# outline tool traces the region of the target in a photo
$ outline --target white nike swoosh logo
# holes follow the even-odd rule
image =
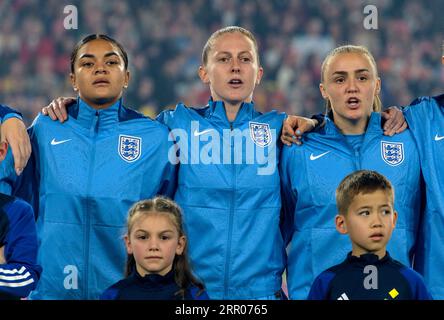
[[[194,132],[194,136],[199,136],[203,134],[207,133],[215,129],[208,129],[200,132],[196,130]]]
[[[444,139],[444,136],[439,136],[437,133],[435,136],[435,141],[439,141],[443,139]]]
[[[54,137],[51,142],[51,145],[56,145],[64,143],[73,140],[71,139],[57,141],[56,140]]]
[[[312,161],[320,158],[329,153],[331,151],[326,151],[328,152],[325,152],[321,154],[314,156],[313,153],[310,155],[310,160],[312,160]]]

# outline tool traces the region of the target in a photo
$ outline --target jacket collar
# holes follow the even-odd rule
[[[358,257],[352,255],[352,252],[349,252],[346,259],[349,263],[364,265],[375,264],[383,264],[389,261],[391,258],[388,251],[386,251],[386,253],[384,257],[380,259],[379,258],[378,256],[372,253],[367,253],[362,255]]]
[[[381,126],[381,114],[377,112],[372,112],[368,123],[366,131],[364,133],[365,135],[370,134],[382,134],[383,132]],[[342,135],[341,131],[339,129],[333,121],[329,116],[325,116],[325,121],[324,130],[326,134],[331,135]]]
[[[75,106],[69,107],[68,110],[69,115],[77,119],[78,124],[85,128],[89,129],[95,126],[99,129],[110,128],[115,126],[119,121],[119,111],[123,108],[122,103],[122,98],[120,99],[112,105],[105,109],[97,110],[88,105],[85,101],[80,98],[77,98],[77,102]],[[96,118],[99,119],[98,123]]]
[[[210,117],[225,123],[230,123],[226,115],[225,105],[223,101],[214,101],[211,97],[208,103],[209,113],[208,117]],[[240,106],[238,112],[234,121],[232,122],[233,126],[237,126],[245,122],[250,120],[254,117],[255,111],[253,102],[248,103],[244,101]]]
[[[174,269],[170,270],[168,273],[163,276],[159,274],[148,274],[142,277],[137,271],[134,267],[132,276],[138,281],[146,284],[155,285],[164,285],[172,283],[175,283],[174,273]]]

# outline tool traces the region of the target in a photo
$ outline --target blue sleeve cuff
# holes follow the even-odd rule
[[[20,113],[16,113],[12,112],[10,113],[8,113],[1,118],[1,123],[3,123],[7,120],[11,118],[18,118],[18,119],[23,121],[23,119]]]

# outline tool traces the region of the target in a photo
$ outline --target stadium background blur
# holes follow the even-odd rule
[[[324,104],[318,89],[321,62],[329,50],[336,46],[348,43],[367,45],[376,57],[382,82],[382,101],[385,106],[407,104],[416,96],[439,94],[444,87],[444,70],[440,63],[440,51],[444,36],[444,0],[375,0],[371,2],[356,0],[333,1],[329,0],[304,1],[300,0],[213,0],[157,0],[149,1],[93,0],[89,1],[31,0],[0,0],[0,102],[21,110],[28,125],[39,111],[57,96],[74,96],[69,80],[71,50],[80,39],[90,33],[106,33],[122,43],[128,51],[132,78],[125,97],[125,104],[152,117],[165,108],[172,107],[180,100],[190,105],[205,105],[210,92],[200,81],[197,75],[203,45],[212,32],[226,25],[239,25],[251,30],[258,38],[261,60],[265,73],[262,83],[255,91],[255,103],[262,112],[274,109],[305,116],[324,111]],[[366,16],[363,11],[367,4],[375,5],[378,10],[378,30],[366,30],[362,24]],[[63,23],[66,16],[62,11],[67,4],[78,8],[78,30],[66,30]]]

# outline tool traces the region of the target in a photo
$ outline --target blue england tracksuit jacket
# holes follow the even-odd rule
[[[425,282],[429,289],[434,299],[444,299],[444,275],[443,271],[444,261],[444,94],[436,97],[422,97],[416,100],[409,106],[404,109],[404,113],[410,129],[417,143],[422,170],[426,186],[426,206],[419,238],[419,244],[416,253],[414,268],[424,276]]]
[[[415,271],[403,265],[399,262],[391,258],[388,252],[381,260],[377,255],[369,253],[358,256],[353,256],[350,251],[345,260],[340,264],[332,267],[320,274],[315,280],[310,290],[308,300],[431,300],[432,298],[426,288],[422,277]]]
[[[127,211],[134,202],[161,194],[173,196],[175,188],[176,167],[168,160],[168,153],[173,147],[167,128],[122,105],[121,99],[107,109],[94,110],[79,98],[77,104],[69,108],[69,120],[63,124],[41,115],[36,118],[29,130],[33,151],[29,162],[24,172],[17,181],[12,178],[13,193],[30,202],[36,212],[39,247],[38,261],[44,269],[38,287],[30,296],[34,299],[97,299],[104,290],[122,277],[127,254],[122,241],[125,230]],[[10,182],[10,177],[2,177],[2,182]],[[12,172],[13,164],[5,164]]]
[[[265,114],[255,111],[253,104],[247,103],[242,104],[236,118],[233,122],[228,121],[223,102],[210,100],[208,105],[200,109],[187,107],[179,103],[174,111],[166,111],[159,115],[158,119],[169,127],[177,141],[180,151],[180,167],[178,177],[178,184],[175,199],[184,210],[184,223],[189,242],[189,251],[193,269],[197,275],[204,282],[210,299],[247,299],[271,297],[281,289],[281,278],[285,262],[285,250],[279,227],[281,205],[279,172],[277,167],[280,151],[279,140],[284,114],[273,111]]]
[[[0,263],[0,300],[9,299],[17,299],[27,297],[36,286],[42,270],[37,263],[37,251],[38,245],[33,211],[31,206],[22,200],[12,197],[0,193],[0,248],[3,247],[3,253],[6,263]]]
[[[407,266],[411,265],[420,215],[421,197],[421,180],[418,151],[409,130],[391,137],[384,136],[381,127],[381,116],[377,113],[372,113],[360,150],[353,148],[332,121],[326,116],[326,124],[317,130],[306,135],[302,146],[284,147],[281,160],[281,174],[283,198],[283,207],[285,214],[283,229],[286,240],[291,242],[288,249],[288,276],[287,280],[290,299],[305,299],[312,283],[317,275],[333,265],[340,263],[351,247],[348,237],[340,235],[335,228],[334,218],[337,213],[335,194],[336,188],[345,176],[357,170],[366,169],[378,171],[390,180],[395,190],[395,208],[398,212],[398,221],[388,248],[395,258]]]

